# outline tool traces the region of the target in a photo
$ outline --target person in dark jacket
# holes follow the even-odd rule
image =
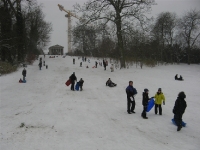
[[[141,115],[144,119],[148,119],[148,117],[146,117],[146,113],[148,104],[148,102],[150,99],[148,95],[149,90],[145,88],[143,94],[143,98],[142,103],[143,107],[143,111]]]
[[[117,86],[117,84],[113,83],[110,78],[109,78],[106,83],[106,86],[112,87]]]
[[[25,67],[22,72],[23,78],[23,80],[25,80],[26,74],[27,73]]]
[[[184,113],[187,106],[187,104],[185,100],[186,96],[184,92],[180,92],[178,95],[177,100],[176,98],[175,104],[173,110],[174,116],[174,120],[176,124],[178,127],[177,126],[177,131],[180,131],[182,127],[182,117]]]
[[[99,62],[95,61],[95,67],[97,68],[98,63]]]
[[[104,59],[103,62],[104,70],[106,70],[106,61]]]
[[[75,58],[73,58],[73,64],[75,64]]]
[[[75,72],[73,72],[73,73],[69,78],[71,82],[71,90],[74,91],[75,80],[76,82],[77,80],[77,79],[75,75]]]
[[[133,86],[133,81],[129,81],[129,85],[126,89],[127,99],[127,110],[128,114],[135,113],[134,108],[135,110],[135,101],[134,97],[137,93],[137,91]]]
[[[80,91],[84,90],[82,89],[84,81],[82,78],[79,80]]]
[[[175,80],[179,79],[178,78],[178,74],[175,75]]]
[[[40,61],[40,63],[38,65],[41,71],[42,65],[42,61]]]

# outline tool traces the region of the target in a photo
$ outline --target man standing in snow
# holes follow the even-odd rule
[[[187,104],[185,100],[186,96],[184,92],[180,92],[178,95],[178,97],[176,101],[175,100],[175,104],[173,110],[174,116],[174,120],[176,124],[178,127],[177,126],[177,131],[180,131],[182,127],[182,117],[184,113],[187,106]]]
[[[163,105],[165,105],[165,97],[163,93],[162,94],[162,90],[163,89],[159,88],[157,93],[155,95],[155,114],[157,114],[157,110],[159,106],[159,115],[162,115],[162,102],[163,100]]]
[[[129,85],[126,89],[127,99],[127,110],[128,114],[135,113],[134,108],[135,110],[135,101],[134,97],[137,93],[137,91],[133,86],[133,81],[129,81]]]
[[[77,80],[77,79],[75,75],[75,72],[73,72],[73,73],[69,78],[71,82],[71,90],[74,91],[75,80],[76,82]]]

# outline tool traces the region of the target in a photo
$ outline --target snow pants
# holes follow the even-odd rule
[[[157,114],[157,110],[159,106],[159,115],[162,115],[162,108],[161,104],[155,104],[155,114]]]

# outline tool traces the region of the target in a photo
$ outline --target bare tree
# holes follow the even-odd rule
[[[192,10],[188,12],[180,19],[179,24],[179,28],[180,36],[183,37],[183,43],[185,43],[186,50],[187,54],[187,61],[189,65],[191,62],[191,49],[194,47],[200,36],[200,11],[194,10]]]
[[[118,47],[118,51],[121,64],[121,68],[125,68],[125,55],[124,42],[122,33],[124,28],[123,26],[123,22],[127,20],[133,20],[131,21],[137,20],[141,25],[142,27],[145,23],[146,18],[147,19],[144,13],[150,10],[151,6],[154,4],[154,0],[90,0],[86,3],[85,3],[83,7],[77,4],[74,8],[79,11],[84,13],[83,17],[84,18],[82,19],[87,21],[87,23],[92,22],[94,22],[98,20],[103,19],[105,24],[109,22],[111,22],[115,24]]]
[[[168,47],[172,47],[173,43],[174,43],[175,33],[176,21],[177,23],[176,15],[174,13],[166,12],[161,12],[156,19],[155,24],[152,31],[154,39],[158,41],[159,45],[160,53],[160,60],[162,61],[164,60],[163,57],[164,50],[166,46]],[[166,58],[165,60],[167,60]]]

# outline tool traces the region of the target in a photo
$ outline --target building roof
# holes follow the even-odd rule
[[[49,47],[49,49],[56,48],[64,48],[64,47],[57,44],[58,45],[56,45]]]

